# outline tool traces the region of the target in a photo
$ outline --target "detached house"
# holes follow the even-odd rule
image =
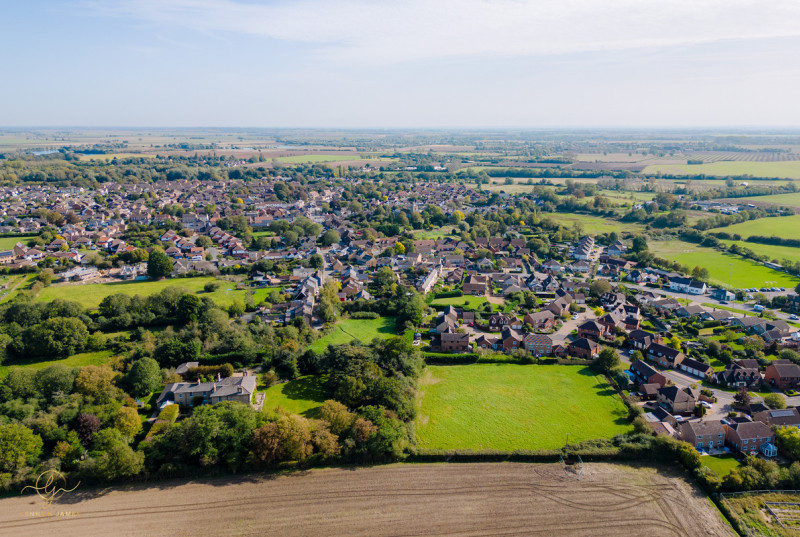
[[[529,352],[538,357],[545,356],[549,356],[552,352],[552,340],[549,336],[542,334],[527,334],[523,341],[523,347]]]
[[[651,366],[641,360],[637,360],[631,364],[629,369],[636,380],[640,385],[647,384],[656,384],[660,387],[664,387],[666,384],[666,378]]]
[[[774,434],[769,426],[762,422],[758,421],[752,422],[735,422],[726,426],[726,440],[731,447],[745,455],[750,454],[756,454],[760,452],[767,456],[773,456],[777,454],[777,450],[774,445]]]
[[[800,384],[800,367],[793,363],[777,363],[782,361],[776,361],[767,366],[764,377],[764,381],[771,386],[783,391],[797,388]]]
[[[193,406],[197,404],[215,404],[222,401],[235,401],[251,405],[252,396],[256,391],[256,377],[251,375],[239,377],[230,377],[211,382],[182,382],[168,384],[162,392],[157,401],[160,406],[163,401],[171,401],[182,406]]]
[[[587,360],[593,360],[599,356],[600,350],[600,345],[595,341],[585,338],[579,338],[572,342],[568,346],[568,353],[575,357]]]
[[[684,441],[689,443],[699,451],[703,449],[707,450],[723,448],[726,438],[726,432],[725,428],[721,422],[717,420],[715,421],[691,421],[682,423],[680,427],[681,436]]]
[[[697,399],[689,388],[682,389],[676,386],[669,386],[659,389],[657,397],[658,404],[665,408],[674,414],[688,414],[693,413],[697,402]]]
[[[660,344],[654,343],[647,348],[645,356],[648,360],[656,363],[662,367],[667,368],[676,368],[683,360],[685,356],[682,352]]]

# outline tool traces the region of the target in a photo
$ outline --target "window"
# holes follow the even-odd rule
[[[748,443],[748,439],[744,439],[743,443],[746,444]]]
[[[697,437],[698,439],[702,439],[703,437],[702,435],[698,435]]]

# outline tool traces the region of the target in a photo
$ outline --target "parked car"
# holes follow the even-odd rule
[[[708,409],[711,409],[712,407],[712,405],[706,401],[701,401],[700,404],[704,407]]]
[[[800,316],[799,318],[796,314],[793,314],[789,316],[790,321],[791,320],[800,320]]]

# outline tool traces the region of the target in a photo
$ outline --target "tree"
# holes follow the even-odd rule
[[[216,291],[220,288],[220,283],[216,281],[209,281],[211,282],[207,282],[204,286],[204,291],[207,293],[212,293]]]
[[[614,349],[608,348],[603,348],[598,357],[593,363],[592,365],[604,373],[609,373],[619,367],[621,362],[617,353]]]
[[[319,410],[319,418],[327,422],[330,430],[333,434],[340,436],[345,432],[350,429],[356,417],[356,415],[348,411],[346,406],[335,400],[326,400]]]
[[[126,442],[119,431],[115,429],[104,429],[95,435],[94,449],[88,465],[91,472],[95,475],[106,480],[113,480],[138,474],[142,471],[144,463],[144,453],[135,451]]]
[[[644,360],[643,353],[639,350],[635,350],[631,356],[631,362],[642,361]]]
[[[611,292],[612,288],[611,284],[607,281],[603,280],[596,280],[591,283],[589,288],[592,295],[596,297],[600,297],[605,293]]]
[[[37,280],[41,282],[46,287],[51,285],[54,276],[54,272],[52,268],[48,268],[42,270],[37,276]]]
[[[749,406],[750,402],[750,396],[746,386],[741,386],[737,391],[734,397],[734,402],[743,407]]]
[[[406,250],[404,245],[403,244],[403,243],[398,241],[395,245],[395,253],[399,255],[401,255],[405,254]]]
[[[392,285],[396,283],[396,277],[391,268],[387,266],[382,266],[374,275],[371,284],[376,294],[381,295],[385,295],[391,293]]]
[[[129,439],[133,438],[141,431],[142,425],[141,421],[137,412],[134,408],[128,407],[121,407],[114,418],[114,427],[121,432],[123,436]]]
[[[84,351],[89,339],[89,333],[85,325],[80,319],[72,317],[53,317],[25,330],[22,335],[21,342],[23,354],[30,356],[66,357]]]
[[[213,246],[213,242],[210,237],[203,235],[201,235],[196,239],[195,244],[200,247],[207,248],[208,248]]]
[[[156,280],[164,278],[170,275],[173,269],[172,260],[160,249],[154,248],[150,254],[147,264],[147,273],[149,277]]]
[[[26,427],[17,423],[12,423],[4,425],[0,425],[0,470],[12,472],[26,464],[30,460],[37,458],[41,452],[43,444],[42,438]]]
[[[152,358],[144,357],[134,362],[126,377],[126,382],[129,393],[135,397],[144,397],[148,395],[160,386],[162,379],[161,371],[158,362]]]
[[[321,240],[322,246],[327,247],[339,243],[341,239],[339,233],[333,229],[328,229],[322,236]]]
[[[681,350],[681,341],[677,336],[673,335],[668,341],[670,347],[674,349],[675,350]]]
[[[784,409],[787,407],[785,398],[781,394],[777,393],[771,393],[764,396],[763,400],[766,405],[773,409]]]
[[[253,452],[261,461],[272,463],[283,461],[299,461],[304,459],[312,453],[313,447],[311,443],[311,433],[308,420],[298,415],[281,416],[277,421],[255,430],[253,434]]]
[[[52,402],[59,397],[66,397],[72,390],[76,376],[75,370],[62,364],[55,364],[36,372],[36,385],[38,392],[50,402]]]
[[[197,321],[197,320],[201,305],[201,299],[196,295],[187,293],[187,294],[182,295],[178,302],[177,309],[177,314],[179,319],[185,322],[192,321]]]
[[[631,251],[634,253],[640,253],[648,251],[648,246],[647,242],[645,238],[641,236],[637,236],[633,238]]]
[[[99,432],[101,425],[101,421],[95,414],[87,413],[81,413],[76,417],[74,429],[77,433],[82,445],[87,448],[92,445],[95,433]]]
[[[114,396],[117,390],[113,383],[114,372],[108,365],[98,366],[89,365],[81,368],[75,380],[74,386],[76,392],[92,397],[97,401],[103,403],[110,401]]]
[[[322,256],[318,254],[313,254],[309,259],[309,266],[315,270],[319,270],[324,268],[324,260]]]

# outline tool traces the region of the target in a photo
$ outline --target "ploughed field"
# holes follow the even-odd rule
[[[149,488],[138,486],[121,489],[75,490],[44,510],[36,495],[0,500],[0,535],[74,537],[90,535],[139,536],[227,535],[333,536],[539,535],[548,536],[618,536],[622,535],[727,536],[733,535],[705,496],[681,477],[661,474],[654,469],[605,464],[586,464],[580,482],[558,464],[483,463],[479,464],[417,464],[348,469],[321,469],[274,477],[242,477],[213,479],[195,483],[158,483]],[[25,516],[28,511],[79,512],[74,518],[36,518]]]

